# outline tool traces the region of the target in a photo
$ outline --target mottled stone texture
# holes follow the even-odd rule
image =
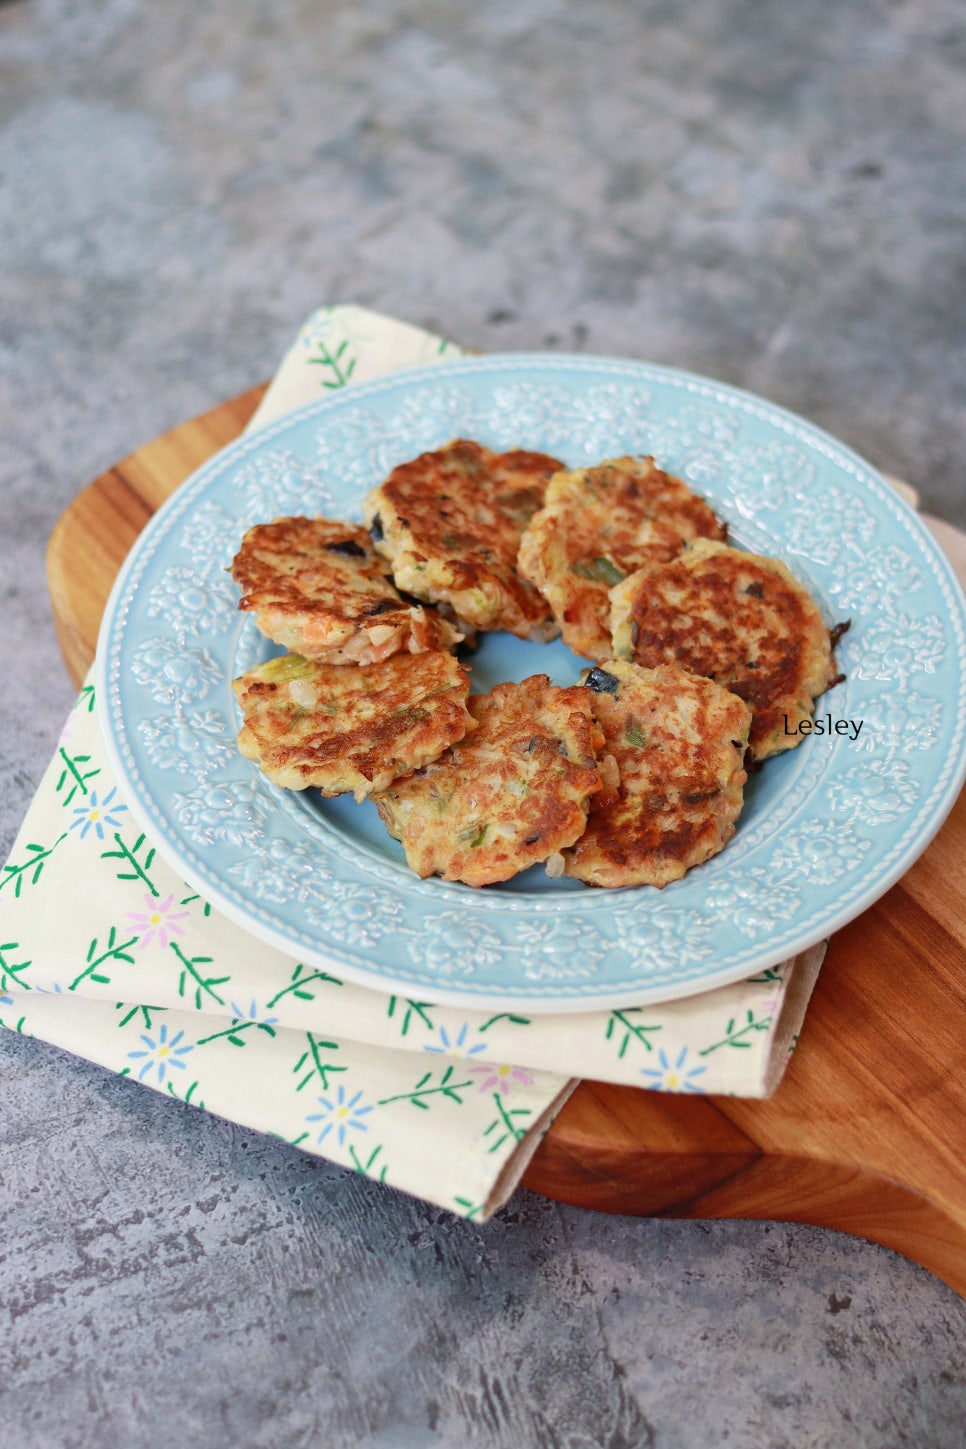
[[[476,348],[575,348],[669,362],[747,386],[806,415],[919,488],[929,509],[964,525],[966,23],[959,0],[802,0],[775,6],[740,0],[499,0],[473,7],[422,0],[164,0],[17,0],[0,5],[0,483],[3,505],[0,731],[0,856],[7,851],[72,699],[53,639],[43,573],[44,542],[60,510],[83,483],[155,433],[268,375],[304,313],[322,300],[358,301],[437,328]],[[520,1193],[491,1225],[471,1226],[113,1078],[43,1045],[0,1037],[0,1445],[123,1448],[150,1442],[213,1446],[503,1446],[518,1449],[864,1446],[964,1445],[963,1302],[925,1273],[888,1252],[834,1234],[786,1226],[641,1222],[575,1212]]]

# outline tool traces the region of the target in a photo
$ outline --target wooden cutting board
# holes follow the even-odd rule
[[[536,1152],[523,1181],[533,1191],[579,1206],[624,1214],[698,1218],[733,1217],[795,1221],[834,1228],[886,1245],[924,1265],[966,1296],[966,1178],[964,1124],[966,1061],[966,792],[929,848],[904,878],[870,909],[833,938],[807,1016],[800,1044],[777,1095],[769,1101],[674,1095],[584,1081],[571,1097]],[[121,562],[152,513],[206,458],[240,434],[265,390],[260,386],[152,441],[84,488],[58,522],[48,546],[48,576],[58,636],[69,674],[78,684],[92,661],[103,608]]]

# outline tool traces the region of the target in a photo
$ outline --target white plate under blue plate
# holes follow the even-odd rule
[[[472,1007],[544,1012],[593,1009],[682,997],[753,974],[805,948],[860,913],[891,885],[923,850],[952,806],[963,780],[966,660],[963,597],[951,569],[919,519],[863,460],[806,422],[756,397],[694,375],[633,362],[576,356],[512,355],[460,361],[397,374],[330,395],[233,444],[196,473],[156,515],[128,558],[105,614],[98,650],[101,715],[108,748],[132,809],[167,859],[222,912],[292,956],[373,988]],[[360,520],[363,495],[396,464],[458,436],[548,452],[577,467],[622,454],[649,453],[711,501],[738,546],[782,558],[816,596],[827,624],[852,618],[836,654],[847,679],[818,701],[817,720],[833,725],[751,777],[736,835],[721,855],[664,889],[597,891],[532,869],[503,885],[482,890],[413,876],[370,805],[275,789],[233,748],[238,716],[229,681],[275,651],[236,608],[238,593],[226,571],[246,528],[294,512]],[[541,671],[570,684],[584,665],[561,644],[532,645],[502,634],[487,636],[473,663],[475,690]]]

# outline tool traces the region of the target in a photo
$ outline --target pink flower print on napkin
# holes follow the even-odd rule
[[[496,1090],[504,1097],[509,1095],[511,1083],[528,1086],[533,1084],[534,1079],[531,1073],[522,1068],[506,1064],[500,1065],[488,1063],[472,1065],[468,1069],[471,1074],[480,1074],[483,1078],[479,1087],[480,1094]]]
[[[144,912],[127,912],[127,917],[131,928],[137,931],[140,936],[138,950],[145,949],[157,936],[160,947],[166,948],[172,936],[184,936],[184,930],[175,923],[188,915],[187,911],[173,911],[174,895],[170,895],[158,904],[146,893],[144,900],[148,909]]]

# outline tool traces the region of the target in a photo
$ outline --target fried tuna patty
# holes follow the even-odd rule
[[[518,565],[521,574],[538,588],[548,601],[567,645],[576,653],[598,661],[611,655],[608,590],[646,563],[673,559],[688,541],[702,535],[723,540],[726,531],[708,505],[679,480],[660,470],[651,458],[622,457],[590,468],[558,473],[549,484],[543,508],[532,518],[521,540]]]
[[[245,535],[232,566],[232,576],[244,592],[238,608],[254,611],[257,626],[267,637],[293,653],[332,664],[373,663],[402,651],[419,652],[450,647],[464,637],[434,610],[411,606],[401,599],[388,574],[387,564],[376,554],[365,528],[321,518],[289,517],[253,527]]]
[[[695,541],[673,562],[642,568],[611,591],[614,655],[650,667],[674,661],[690,672],[717,681],[749,704],[753,713],[750,737],[751,758],[761,760],[801,742],[797,724],[813,715],[815,698],[838,680],[830,635],[810,594],[782,562],[703,539]]]
[[[402,842],[409,865],[423,878],[436,874],[477,887],[502,881],[572,844],[585,828],[588,799],[601,786],[594,753],[602,737],[593,717],[591,693],[580,686],[556,687],[543,674],[515,683],[503,683],[468,703],[479,728],[436,761],[409,778],[395,782],[375,802],[390,834]]]
[[[542,504],[549,477],[563,465],[546,455],[520,450],[496,454],[472,441],[456,440],[440,450],[424,454],[396,468],[365,500],[365,517],[379,552],[389,560],[397,587],[426,601],[448,603],[460,619],[481,630],[506,630],[522,638],[545,641],[558,633],[544,597],[517,574],[516,561],[523,527]]]
[[[719,852],[731,837],[742,805],[746,774],[742,765],[752,713],[742,699],[709,680],[689,675],[673,664],[647,670],[625,661],[609,661],[587,673],[585,682],[605,738],[602,771],[606,786],[593,798],[585,832],[571,849],[564,852],[564,873],[594,886],[613,887],[647,885],[662,887]],[[607,760],[609,754],[616,763],[616,771]]]
[[[238,737],[238,749],[279,786],[298,790],[312,786],[329,796],[352,792],[358,801],[433,760],[477,725],[465,707],[470,685],[468,672],[450,653],[437,651],[411,655],[398,654],[368,666],[340,667],[289,655],[267,661],[232,682],[245,721]]]

